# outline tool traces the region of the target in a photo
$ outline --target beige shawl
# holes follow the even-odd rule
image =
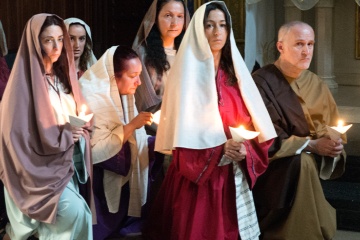
[[[27,22],[9,80],[2,99],[0,110],[0,148],[0,176],[8,192],[19,209],[29,217],[47,223],[55,223],[59,198],[74,173],[72,157],[74,144],[70,124],[58,125],[53,110],[49,97],[39,38],[40,29],[49,14],[39,14],[34,16]],[[79,90],[74,65],[74,61],[71,49],[70,39],[66,33],[65,24],[61,27],[64,33],[64,47],[67,53],[67,60],[69,65],[72,90],[78,113],[80,112],[81,104],[85,103]],[[85,154],[87,170],[91,177],[90,151]],[[86,130],[86,141],[89,143],[89,135]]]
[[[149,73],[145,64],[146,49],[147,45],[146,40],[153,26],[156,22],[156,7],[158,0],[154,0],[152,4],[145,15],[143,20],[140,26],[134,41],[132,48],[136,51],[140,58],[142,63],[142,74],[140,75],[142,84],[139,86],[135,94],[136,101],[136,105],[139,111],[145,110],[155,105],[159,104],[162,100],[162,96],[156,94],[151,77],[151,73]],[[186,29],[190,21],[190,16],[187,8],[186,7],[185,12],[186,17],[184,27]]]
[[[160,123],[158,127],[155,149],[157,151],[168,153],[173,149],[177,147],[181,147],[193,149],[203,149],[221,145],[225,143],[227,139],[224,132],[223,125],[218,108],[218,100],[215,79],[215,70],[213,57],[206,37],[204,31],[203,23],[206,5],[205,3],[195,13],[184,36],[173,66],[169,74],[169,80],[167,84],[161,109]],[[252,119],[255,129],[260,132],[259,141],[262,142],[277,136],[268,113],[257,88],[236,46],[232,30],[231,29],[230,33],[231,52],[232,58],[241,94]],[[219,0],[219,4],[225,4]]]
[[[95,128],[92,136],[91,143],[94,163],[105,161],[117,154],[121,149],[123,145],[123,126],[127,124],[138,114],[134,102],[134,95],[119,95],[114,74],[113,58],[117,45],[107,50],[99,60],[99,61],[86,71],[79,81],[82,91],[90,107],[94,113],[95,123]],[[104,190],[109,211],[114,213],[118,211],[121,194],[121,187],[128,181],[130,181],[130,202],[128,215],[137,217],[141,216],[141,206],[145,204],[147,194],[148,172],[148,155],[147,136],[143,127],[134,131],[134,133],[128,140],[131,151],[131,168],[128,175],[125,177],[110,171],[104,170]]]
[[[93,46],[91,32],[90,28],[83,20],[76,18],[68,18],[64,20],[65,25],[68,31],[71,24],[73,24],[78,23],[84,27],[89,38],[91,42],[90,41],[91,49]],[[87,64],[87,68],[91,67],[97,60],[92,50],[91,51],[91,56],[89,61]]]

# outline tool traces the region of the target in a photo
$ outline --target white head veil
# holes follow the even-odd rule
[[[64,22],[68,31],[69,31],[70,25],[73,24],[79,24],[83,26],[85,28],[86,32],[86,33],[91,41],[91,51],[90,55],[91,55],[90,59],[87,64],[87,68],[91,67],[97,60],[92,50],[93,45],[91,33],[90,27],[82,20],[77,18],[68,18],[64,20]]]
[[[174,64],[170,72],[169,79],[163,98],[161,117],[157,132],[155,151],[168,152],[177,147],[181,147],[193,149],[203,149],[221,145],[227,141],[224,130],[218,107],[218,99],[216,87],[214,61],[213,56],[204,31],[204,16],[207,3],[199,8],[195,13],[188,27],[179,49]],[[255,129],[260,132],[259,141],[262,142],[270,139],[276,137],[276,133],[260,94],[236,46],[235,40],[231,28],[230,33],[231,54],[238,83],[242,97],[251,116]],[[226,10],[226,14],[230,15],[224,2],[220,1],[214,1],[224,6]]]
[[[115,127],[128,124],[138,113],[136,109],[133,95],[119,95],[114,74],[114,67],[113,60],[115,52],[118,46],[113,46],[107,50],[99,60],[85,72],[79,80],[79,83],[86,99],[94,114],[95,120],[95,126],[91,141],[92,146],[109,136],[109,134]],[[149,163],[147,142],[148,136],[146,135],[144,127],[138,129],[129,137],[128,141],[131,151],[131,170],[127,176],[122,176],[113,172],[105,170],[103,179],[105,195],[108,207],[110,212],[114,213],[118,212],[121,196],[121,188],[126,182],[130,181],[130,202],[133,203],[129,205],[128,216],[141,217],[141,208],[146,202],[148,183],[148,167]],[[104,150],[101,154],[93,155],[92,159],[95,164],[106,160],[114,156],[121,150],[122,146],[117,149],[110,149],[104,146]]]

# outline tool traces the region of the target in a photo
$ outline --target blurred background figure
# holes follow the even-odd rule
[[[166,83],[169,71],[174,61],[176,53],[179,47],[190,18],[187,8],[182,0],[154,0],[146,14],[136,36],[132,47],[140,57],[143,65],[143,70],[141,76],[142,83],[138,88],[135,95],[136,105],[139,111],[149,111],[154,112],[160,108],[162,97]]]
[[[5,57],[7,55],[8,51],[7,46],[5,33],[2,24],[0,20],[0,101],[1,101],[4,90],[10,74],[10,71],[6,62]],[[2,205],[0,205],[0,212],[2,208]]]
[[[97,61],[92,49],[93,45],[90,28],[83,20],[76,18],[66,18],[64,22],[69,33],[74,55],[75,63],[76,70],[78,79],[80,78],[85,71]]]

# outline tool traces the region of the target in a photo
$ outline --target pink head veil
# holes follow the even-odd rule
[[[22,212],[31,218],[48,223],[54,223],[56,219],[57,205],[62,192],[72,177],[74,172],[72,159],[73,151],[73,139],[69,124],[58,125],[50,102],[39,38],[40,30],[47,16],[54,16],[63,22],[58,16],[50,14],[39,14],[33,16],[26,24],[18,51],[0,107],[0,176],[7,190],[17,206]],[[65,26],[62,22],[62,28],[64,35],[64,47],[66,51],[69,68],[69,74],[72,91],[76,104],[77,112],[81,111],[81,105],[85,103],[78,86],[70,40]],[[91,177],[90,151],[85,154],[87,170]],[[86,138],[89,143],[89,133]],[[91,149],[87,146],[87,150]]]

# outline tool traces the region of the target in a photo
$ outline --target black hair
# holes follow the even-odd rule
[[[161,38],[160,30],[158,28],[157,24],[154,24],[146,40],[147,45],[146,46],[146,50],[145,63],[146,65],[154,68],[158,76],[158,78],[162,78],[163,73],[170,69],[170,65],[166,58],[166,54],[163,46],[163,42]],[[182,3],[184,8],[184,27],[180,35],[175,38],[174,43],[176,51],[179,47],[185,32],[186,16],[186,9],[185,4],[183,0],[158,0],[156,8],[156,23],[157,21],[159,12],[160,12],[163,6],[169,2],[174,1]]]
[[[79,69],[83,71],[84,73],[87,69],[88,65],[88,63],[91,59],[92,55],[91,56],[92,48],[92,43],[91,39],[86,30],[85,26],[80,23],[76,22],[69,25],[69,28],[74,25],[82,26],[84,28],[86,35],[86,41],[82,55],[80,57],[79,65]]]
[[[66,93],[68,94],[72,92],[72,88],[70,83],[69,68],[69,64],[68,62],[66,49],[64,44],[60,55],[57,61],[53,63],[53,74],[55,74],[59,79],[59,80],[63,85]],[[54,16],[47,16],[40,30],[39,39],[40,41],[40,36],[43,31],[48,27],[54,25],[58,26],[62,29],[64,36],[67,31],[63,22],[58,17]],[[42,55],[46,56],[45,50],[41,49]]]
[[[114,70],[115,76],[120,78],[121,77],[123,72],[127,69],[127,61],[135,58],[139,58],[139,57],[135,51],[131,48],[127,46],[118,46],[114,53],[113,60]]]
[[[237,83],[237,80],[233,64],[231,52],[230,36],[231,28],[231,23],[230,16],[227,11],[222,4],[215,3],[211,3],[206,6],[204,18],[204,26],[205,24],[206,19],[207,19],[210,12],[217,9],[222,11],[224,13],[225,17],[227,30],[228,34],[225,45],[222,49],[222,51],[220,61],[220,67],[227,73],[228,77],[227,84],[231,85],[231,86]]]

